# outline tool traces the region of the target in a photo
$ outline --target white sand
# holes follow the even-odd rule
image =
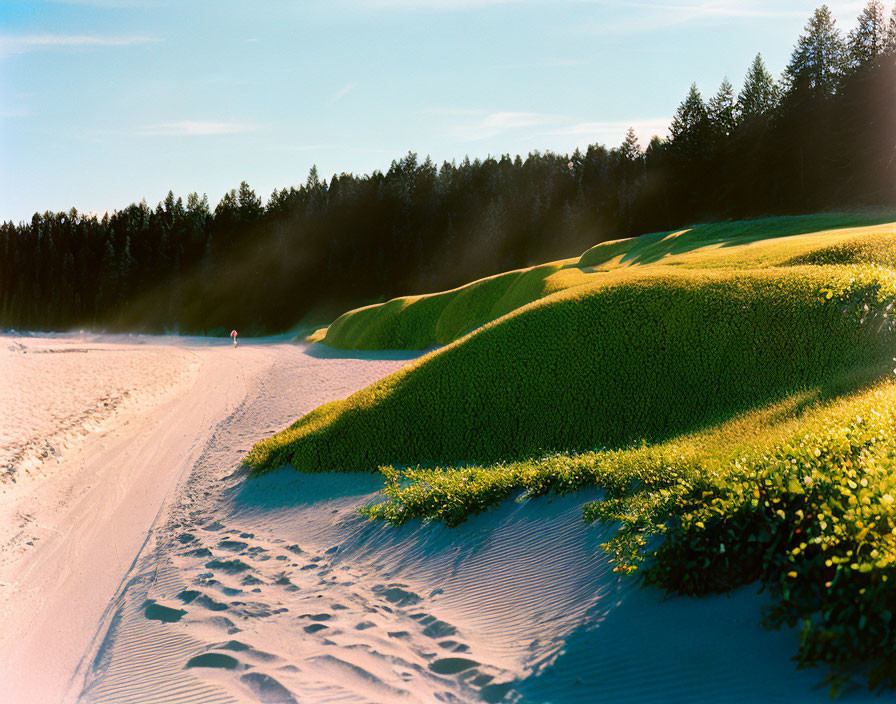
[[[762,599],[748,589],[731,597],[668,600],[616,577],[600,547],[608,530],[583,525],[580,508],[589,495],[507,504],[456,529],[416,524],[396,529],[365,521],[355,509],[376,498],[376,475],[303,475],[286,470],[249,480],[236,470],[251,444],[327,400],[339,398],[402,365],[402,357],[341,358],[283,343],[248,345],[236,350],[198,340],[148,340],[154,351],[170,351],[174,386],[163,392],[152,373],[130,392],[159,400],[113,414],[108,430],[91,434],[80,449],[63,452],[59,463],[20,480],[0,498],[3,533],[0,555],[0,702],[33,702],[429,702],[506,701],[529,702],[826,702],[820,671],[797,671],[790,659],[798,640],[793,632],[767,632],[757,626]],[[63,389],[69,370],[45,371]],[[139,355],[145,348],[118,342],[119,353]],[[857,688],[847,693],[846,702],[871,699]],[[157,364],[144,354],[136,366]]]
[[[48,469],[42,461],[59,457],[64,452],[80,445],[85,436],[110,427],[116,420],[129,413],[155,404],[169,391],[186,383],[198,366],[196,355],[186,350],[145,343],[146,338],[120,337],[118,344],[99,340],[95,335],[32,337],[0,336],[0,473],[14,479],[21,473],[27,474]]]

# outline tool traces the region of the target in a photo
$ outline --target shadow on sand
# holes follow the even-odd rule
[[[320,359],[353,359],[375,361],[409,361],[438,348],[434,347],[426,350],[406,350],[384,351],[347,350],[337,349],[319,343],[315,343],[308,346],[305,351],[308,356]]]

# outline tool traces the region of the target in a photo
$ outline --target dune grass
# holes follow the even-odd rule
[[[896,213],[850,213],[773,218],[702,225],[676,232],[664,232],[598,244],[576,259],[565,260],[486,278],[446,292],[401,298],[344,313],[329,328],[316,332],[312,340],[340,349],[374,350],[395,349],[424,349],[448,343],[487,323],[558,291],[596,283],[610,272],[643,276],[668,265],[680,268],[758,268],[816,263],[845,264],[869,262],[891,263],[896,257]],[[842,252],[841,261],[835,262],[836,253],[828,253],[828,261],[809,261],[817,251],[864,238],[866,247],[860,252]]]
[[[404,297],[353,311],[338,318],[326,331],[320,341],[330,346],[342,349],[382,350],[387,349],[422,349],[450,342],[496,318],[552,292],[550,278],[562,269],[563,263],[556,263],[506,273],[483,279],[463,287],[438,294]]]
[[[398,524],[414,518],[432,518],[454,526],[510,497],[526,498],[551,493],[565,494],[591,486],[605,489],[604,499],[584,506],[585,520],[615,521],[621,528],[606,547],[617,558],[617,571],[631,572],[641,566],[645,581],[678,593],[694,595],[726,591],[759,580],[776,599],[766,618],[767,625],[802,625],[798,659],[801,664],[828,664],[833,694],[859,670],[874,688],[896,686],[896,630],[891,622],[896,608],[896,451],[896,383],[887,380],[845,397],[824,399],[820,389],[798,394],[762,410],[746,413],[724,424],[659,444],[573,455],[567,453],[519,462],[459,468],[384,468],[386,501],[367,507],[366,515]],[[849,387],[861,377],[840,379]]]
[[[855,221],[846,216],[819,216],[716,225],[599,245],[580,258],[500,275],[440,294],[402,299],[345,314],[323,333],[325,342],[365,348],[445,346],[344,400],[324,405],[253,449],[246,460],[257,473],[287,464],[304,472],[378,470],[384,474],[384,500],[365,509],[368,516],[394,523],[423,518],[455,525],[507,498],[601,487],[605,498],[584,507],[585,520],[614,521],[620,532],[607,546],[622,573],[638,570],[645,580],[679,593],[699,595],[761,580],[776,598],[767,623],[803,624],[799,661],[829,664],[833,691],[858,670],[875,686],[896,687],[896,593],[890,586],[896,577],[896,305],[896,225]]]
[[[871,334],[842,310],[859,302],[876,313],[891,300],[896,288],[896,275],[885,269],[850,267],[797,267],[756,271],[673,271],[561,291],[423,358],[342,401],[324,405],[279,434],[256,445],[247,458],[256,470],[287,464],[305,472],[372,470],[382,464],[457,464],[519,459],[551,451],[583,451],[603,446],[616,447],[644,439],[651,443],[723,420],[736,413],[773,401],[807,386],[827,383],[835,375],[861,366],[886,364],[888,336]]]

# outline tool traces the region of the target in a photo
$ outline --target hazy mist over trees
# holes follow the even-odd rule
[[[441,290],[490,274],[579,253],[599,241],[682,227],[694,222],[840,208],[896,204],[896,14],[875,0],[867,4],[851,32],[842,33],[825,5],[813,14],[797,42],[780,82],[775,80],[757,54],[738,93],[726,78],[708,100],[694,84],[674,115],[668,140],[655,138],[643,149],[631,129],[620,147],[609,149],[596,144],[567,156],[549,152],[438,164],[412,153],[369,175],[338,174],[323,180],[313,167],[304,184],[274,191],[266,203],[244,182],[211,207],[207,197],[190,194],[185,201],[171,193],[154,208],[142,202],[99,218],[74,211],[36,214],[29,223],[0,225],[0,327],[23,329],[65,329],[81,327],[151,331],[268,333],[290,329],[311,313],[323,318],[351,307],[402,294]]]

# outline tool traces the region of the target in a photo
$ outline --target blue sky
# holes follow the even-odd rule
[[[762,52],[774,74],[783,70],[792,47],[817,2],[798,0],[687,0],[628,2],[615,0],[147,0],[2,0],[0,7],[0,220],[28,220],[34,211],[77,209],[101,213],[144,198],[154,205],[172,188],[176,194],[207,193],[212,203],[245,178],[265,200],[274,188],[302,183],[315,162],[323,176],[344,172],[369,173],[412,150],[437,161],[543,150],[566,152],[596,142],[616,146],[630,124],[644,141],[663,130],[693,80],[708,99],[725,75],[738,87],[755,52]],[[843,30],[849,29],[864,2],[829,2]]]

